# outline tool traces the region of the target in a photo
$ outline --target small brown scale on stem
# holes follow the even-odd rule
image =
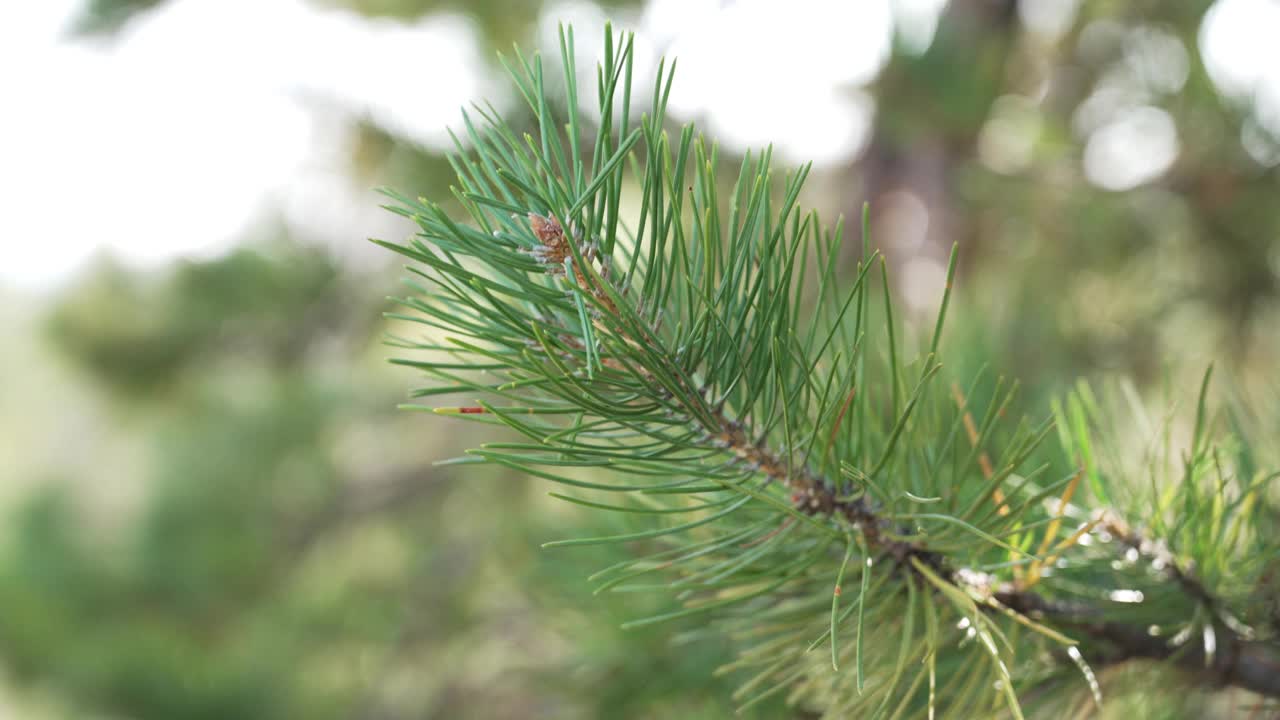
[[[531,230],[542,246],[532,251],[533,257],[546,265],[549,274],[564,274],[564,263],[573,256],[571,245],[571,235],[565,232],[562,224],[554,214],[543,216],[533,213],[528,214]],[[616,306],[607,292],[593,281],[584,270],[574,265],[574,274],[578,286],[611,312],[616,312]],[[583,260],[590,263],[596,260],[597,254],[594,247],[584,247],[579,249]],[[608,278],[607,268],[601,265],[601,278]]]
[[[534,213],[529,213],[528,219],[535,238],[543,245],[534,251],[535,258],[550,266],[547,271],[553,274],[563,273],[562,267],[565,260],[570,257],[571,252],[561,224],[554,214],[545,217]]]

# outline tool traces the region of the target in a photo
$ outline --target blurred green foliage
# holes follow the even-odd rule
[[[74,482],[49,482],[10,515],[0,556],[0,646],[15,679],[44,688],[80,712],[144,718],[526,717],[726,717],[732,678],[710,683],[698,670],[726,659],[724,644],[670,645],[666,629],[623,634],[616,625],[643,607],[615,598],[602,614],[576,611],[592,604],[581,570],[621,559],[617,549],[567,564],[535,546],[563,531],[552,515],[528,510],[540,501],[522,478],[498,477],[479,485],[450,485],[429,462],[439,456],[432,443],[416,442],[419,427],[392,412],[396,393],[378,391],[389,371],[377,363],[377,306],[340,276],[327,253],[287,243],[270,243],[213,260],[185,262],[158,276],[106,263],[58,303],[49,320],[56,347],[123,405],[134,406],[133,431],[145,426],[149,458],[141,501],[121,519],[102,520],[76,496]],[[489,668],[456,661],[483,644],[493,648]],[[360,446],[374,432],[408,439],[385,449]],[[383,460],[361,468],[349,458],[371,453]],[[500,691],[483,678],[502,673]]]
[[[1036,383],[1091,372],[1123,372],[1153,382],[1171,354],[1198,347],[1200,361],[1215,356],[1238,373],[1257,374],[1278,352],[1274,326],[1280,307],[1280,218],[1269,202],[1280,190],[1280,170],[1249,155],[1241,141],[1258,124],[1251,101],[1225,97],[1212,82],[1200,51],[1198,32],[1211,2],[1173,3],[1083,0],[1057,36],[1035,32],[1020,21],[1018,2],[949,3],[932,44],[920,55],[900,50],[872,87],[877,101],[876,131],[861,163],[865,196],[873,202],[891,191],[907,192],[922,202],[928,214],[930,244],[961,243],[963,268],[989,334],[996,333],[989,358]],[[1129,190],[1108,190],[1090,181],[1085,167],[1094,130],[1141,108],[1165,112],[1177,130],[1177,158],[1166,172]]]
[[[274,248],[240,249],[215,262],[185,262],[161,278],[129,272],[108,260],[79,286],[61,298],[49,321],[49,330],[59,349],[106,384],[126,391],[141,392],[165,386],[181,369],[226,358],[230,351],[270,367],[298,362],[311,350],[309,344],[340,325],[353,308],[344,302],[337,269],[329,257],[288,245]],[[369,312],[375,308],[366,301],[358,310]],[[373,323],[365,319],[366,332]]]
[[[90,35],[106,35],[119,30],[133,18],[164,3],[167,0],[88,0],[71,29],[76,33]]]

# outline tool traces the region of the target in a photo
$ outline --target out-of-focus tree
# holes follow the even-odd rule
[[[898,258],[940,257],[954,240],[961,243],[964,269],[972,275],[989,333],[995,328],[1009,363],[1033,378],[1065,372],[1119,370],[1152,378],[1166,357],[1191,345],[1222,350],[1237,369],[1274,355],[1279,274],[1280,216],[1271,211],[1271,200],[1280,189],[1275,159],[1258,148],[1277,143],[1276,129],[1266,130],[1251,102],[1235,99],[1214,83],[1204,57],[1202,32],[1211,3],[1017,3],[1010,0],[965,0],[948,3],[929,48],[921,53],[901,44],[872,89],[877,105],[874,137],[852,171],[863,187],[850,201],[870,200],[878,236]]]
[[[216,263],[184,262],[171,273],[158,278],[132,273],[107,260],[97,272],[61,300],[50,320],[50,332],[61,350],[99,378],[106,386],[141,393],[164,386],[179,372],[204,363],[226,360],[229,356],[267,366],[287,366],[301,362],[337,330],[349,331],[356,318],[371,330],[370,303],[352,304],[353,288],[342,287],[336,266],[325,256],[287,247],[237,250]],[[366,336],[345,337],[349,341],[365,342]]]
[[[616,627],[624,602],[613,617],[582,617],[563,612],[586,592],[579,575],[528,550],[555,530],[524,482],[506,476],[466,488],[444,482],[448,473],[429,464],[440,453],[393,409],[402,391],[380,360],[379,299],[361,288],[371,279],[344,271],[323,251],[279,240],[212,260],[185,262],[164,273],[142,273],[106,263],[62,297],[48,319],[54,347],[107,395],[115,412],[147,441],[148,457],[134,506],[107,514],[74,491],[95,477],[53,479],[10,516],[0,549],[0,658],[18,680],[46,690],[77,715],[103,713],[134,718],[597,717],[606,706],[614,717],[725,717],[728,691],[691,673],[664,674],[682,664],[715,664],[724,648],[702,647],[692,654],[668,645],[662,632],[630,634],[647,652],[623,652]],[[458,664],[453,658],[488,646],[492,660]],[[671,686],[670,697],[641,694],[637,689],[657,681]]]

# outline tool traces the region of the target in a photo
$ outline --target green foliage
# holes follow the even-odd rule
[[[163,338],[176,349],[161,381],[139,373],[152,359],[121,351],[124,385],[90,353],[65,356],[109,389],[110,437],[141,437],[138,467],[99,463],[49,479],[7,513],[0,537],[0,639],[6,683],[55,704],[48,716],[18,705],[24,717],[242,718],[455,717],[479,718],[728,717],[732,677],[712,683],[695,670],[728,661],[726,642],[671,646],[667,628],[625,634],[616,627],[623,608],[595,615],[569,611],[590,595],[577,574],[532,547],[564,519],[529,510],[545,497],[518,479],[496,473],[458,485],[426,461],[432,450],[388,406],[402,386],[369,351],[375,309],[323,252],[287,244],[186,264],[161,277],[111,268],[112,292],[96,273],[66,294],[85,313],[59,348],[86,347],[92,342],[151,350]],[[171,317],[179,307],[215,337],[185,332],[177,320],[113,337],[132,318]],[[614,546],[586,550],[588,562],[618,563],[627,551]],[[88,453],[74,427],[61,439],[75,456]],[[662,678],[663,697],[647,696],[659,669],[679,670]],[[272,306],[250,308],[243,294]],[[311,320],[276,325],[283,315]]]
[[[632,555],[591,576],[597,593],[655,594],[668,604],[622,625],[636,630],[674,621],[695,623],[685,637],[734,641],[739,657],[722,668],[748,675],[733,696],[743,709],[779,698],[830,717],[1022,716],[1020,697],[1048,709],[1062,697],[1101,700],[1095,671],[1140,656],[1219,674],[1219,680],[1270,693],[1273,686],[1237,674],[1237,665],[1265,667],[1275,656],[1276,628],[1248,608],[1277,552],[1272,476],[1227,454],[1240,440],[1219,433],[1203,392],[1185,459],[1172,439],[1141,458],[1149,482],[1127,487],[1123,455],[1099,423],[1120,420],[1084,386],[1043,422],[1014,416],[1017,385],[990,376],[956,377],[943,367],[942,338],[955,254],[936,324],[919,334],[896,321],[887,276],[864,228],[857,273],[851,284],[836,275],[846,233],[798,207],[807,168],[777,176],[769,149],[742,160],[733,189],[721,196],[718,151],[690,126],[669,134],[664,111],[674,75],[664,65],[637,121],[633,97],[631,38],[607,32],[590,115],[583,111],[571,31],[561,34],[562,66],[549,75],[536,55],[503,59],[538,124],[521,137],[490,107],[468,114],[452,161],[458,176],[452,199],[470,216],[461,224],[438,202],[395,195],[390,209],[416,222],[420,234],[404,244],[380,243],[413,261],[404,312],[392,314],[416,334],[393,341],[407,353],[398,363],[420,370],[433,382],[416,396],[461,395],[464,406],[418,408],[508,430],[508,439],[485,443],[453,463],[514,469],[562,485],[555,498],[618,515],[616,530],[546,543],[564,553],[595,546],[624,546]],[[557,81],[568,101],[560,115],[551,102]]]
[[[167,400],[143,405],[127,421],[153,430],[140,477],[124,479],[99,466],[89,476],[50,483],[25,502],[6,528],[0,564],[0,636],[7,666],[38,686],[54,688],[74,710],[143,718],[239,718],[338,717],[365,691],[358,677],[317,683],[331,654],[350,655],[399,623],[394,614],[373,625],[343,627],[352,617],[375,616],[394,598],[394,591],[305,595],[315,572],[302,562],[320,541],[345,529],[343,467],[329,447],[354,400],[323,371],[338,324],[349,341],[369,336],[371,323],[351,320],[372,310],[350,301],[326,254],[283,243],[257,252],[242,249],[216,261],[189,262],[158,279],[107,265],[52,312],[51,333],[79,366],[127,399]],[[81,496],[86,484],[123,484],[112,491],[138,500],[120,516],[103,512]],[[361,583],[362,572],[330,561],[324,571],[338,583]]]
[[[296,362],[324,330],[342,322],[344,293],[331,258],[282,243],[255,251],[242,249],[214,261],[185,263],[160,280],[128,271],[108,261],[100,266],[93,277],[61,300],[48,322],[49,334],[67,356],[108,385],[127,393],[144,393],[165,388],[179,371],[207,360],[222,360],[238,354],[258,354],[261,363],[278,366]]]
[[[117,31],[133,18],[160,5],[165,0],[88,0],[75,23],[74,30],[78,33],[88,35],[109,34]]]
[[[332,710],[310,703],[289,667],[317,650],[297,625],[271,622],[280,611],[271,591],[289,545],[274,536],[291,528],[270,500],[283,486],[271,479],[281,463],[317,442],[315,420],[298,422],[300,413],[317,410],[294,397],[279,405],[236,413],[228,422],[219,422],[223,407],[204,407],[204,422],[187,426],[167,444],[157,470],[157,493],[143,510],[137,529],[116,546],[81,530],[82,521],[64,493],[56,489],[37,496],[22,513],[0,568],[0,583],[7,589],[0,601],[0,629],[8,661],[94,706],[137,717],[223,718],[338,717]],[[329,467],[305,477],[321,484]]]

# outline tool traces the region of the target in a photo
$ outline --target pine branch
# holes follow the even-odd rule
[[[580,115],[572,30],[561,35],[566,123],[556,118],[540,58],[503,59],[539,123],[520,135],[489,108],[468,116],[452,162],[459,179],[453,200],[470,220],[461,224],[438,203],[395,196],[390,209],[414,221],[420,234],[404,244],[380,243],[414,261],[406,312],[391,315],[422,330],[419,336],[394,340],[415,358],[398,360],[435,380],[417,396],[467,395],[469,406],[412,407],[509,429],[519,440],[487,443],[454,463],[496,463],[567,487],[556,498],[620,516],[617,534],[552,541],[547,548],[625,542],[637,557],[591,576],[599,592],[663,592],[677,607],[627,624],[635,626],[700,616],[705,633],[726,634],[741,642],[741,658],[722,670],[746,675],[737,697],[744,708],[777,693],[833,716],[851,712],[886,717],[943,709],[957,716],[991,715],[999,702],[1011,716],[1022,717],[1017,694],[1077,667],[1099,703],[1101,694],[1086,661],[1108,664],[1136,657],[1165,660],[1204,677],[1271,695],[1276,640],[1246,605],[1280,547],[1260,526],[1270,518],[1262,492],[1273,477],[1235,475],[1212,441],[1202,392],[1191,452],[1149,519],[1155,542],[1114,520],[1126,487],[1109,474],[1093,426],[1110,417],[1085,386],[1055,408],[1056,424],[1005,421],[1017,389],[979,377],[965,391],[939,392],[940,343],[955,265],[954,253],[935,329],[916,355],[900,343],[886,271],[881,263],[882,304],[869,289],[875,261],[863,220],[863,257],[851,287],[841,290],[836,268],[845,236],[796,204],[807,167],[776,183],[769,150],[744,158],[730,194],[722,198],[718,154],[687,125],[675,140],[666,132],[665,107],[673,76],[660,65],[649,112],[631,128],[632,43],[606,31],[594,134]],[[1071,504],[1077,493],[1090,495],[1094,514]],[[1042,447],[1056,425],[1063,453]],[[1125,508],[1151,508],[1152,499],[1134,496]],[[808,652],[827,643],[830,659]],[[1149,458],[1147,475],[1163,465]]]
[[[807,464],[794,464],[767,444],[767,435],[762,434],[752,441],[750,429],[724,415],[724,402],[708,408],[703,401],[697,408],[689,408],[685,420],[700,427],[705,438],[732,454],[749,470],[761,474],[790,491],[790,501],[797,511],[812,516],[841,517],[863,536],[872,550],[890,555],[901,567],[909,568],[908,558],[915,557],[932,567],[941,569],[944,563],[941,557],[921,544],[891,539],[891,521],[877,514],[864,495],[852,499],[840,497],[834,482],[813,472]],[[597,260],[598,248],[583,246],[581,240],[566,234],[558,219],[530,213],[528,219],[531,231],[541,245],[531,252],[550,275],[565,275],[564,267],[571,269],[578,289],[590,297],[596,305],[593,324],[632,347],[658,341],[657,329],[640,322],[635,332],[611,325],[608,318],[617,316],[619,307],[614,298],[623,296],[608,280],[608,267],[593,268],[589,265]],[[634,370],[637,380],[649,384],[650,392],[704,401],[705,392],[694,390],[678,368],[672,368],[679,385],[674,393],[653,385],[654,375],[641,367]],[[622,370],[626,366],[616,357],[606,356],[602,361],[607,366]],[[575,338],[565,333],[561,340],[580,350]],[[574,265],[573,258],[583,258],[589,270]]]

